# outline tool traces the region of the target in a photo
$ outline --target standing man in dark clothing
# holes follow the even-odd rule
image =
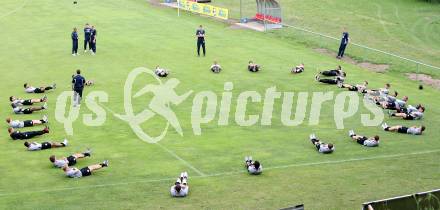
[[[205,46],[205,30],[204,30],[202,25],[200,25],[196,32],[197,40],[197,53],[199,57],[200,55],[200,46],[201,48],[202,46],[203,52],[204,57],[206,53]]]
[[[76,71],[77,75],[73,77],[72,82],[72,88],[74,92],[73,101],[74,104],[73,107],[80,106],[80,102],[82,97],[82,93],[84,88],[85,83],[85,79],[82,75],[81,77],[81,72],[79,69]]]
[[[93,56],[96,52],[96,41],[97,31],[94,26],[92,26],[91,31],[90,40],[90,44],[89,44],[92,50],[92,54]]]
[[[71,35],[72,41],[72,55],[74,56],[79,55],[77,51],[78,51],[78,37],[77,28],[73,28],[73,31]]]
[[[349,41],[349,33],[345,31],[347,30],[344,28],[340,45],[339,51],[337,57],[339,59],[341,59],[344,55],[345,50],[347,45],[348,45]]]
[[[84,29],[84,52],[87,52],[87,45],[89,45],[89,49],[91,49],[90,42],[91,33],[92,29],[91,29],[89,24],[87,22]]]

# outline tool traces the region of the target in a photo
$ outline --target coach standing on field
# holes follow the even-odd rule
[[[96,53],[96,41],[97,31],[93,25],[91,29],[90,42],[90,46],[92,50],[92,55],[95,55]]]
[[[91,49],[90,42],[91,33],[92,29],[91,29],[89,24],[87,22],[84,28],[84,52],[87,52],[87,45],[89,45],[89,49]]]
[[[72,41],[72,55],[74,56],[78,55],[78,37],[77,28],[73,28],[73,31],[71,35]]]
[[[204,57],[206,53],[205,46],[205,30],[204,30],[202,25],[200,25],[196,32],[197,42],[197,53],[199,57],[200,55],[200,47],[202,47],[203,51],[203,53]]]
[[[349,34],[346,30],[345,27],[343,30],[342,37],[339,50],[338,55],[336,58],[341,59],[344,55],[347,44],[348,46],[349,40]]]
[[[78,73],[73,77],[72,82],[72,88],[74,92],[73,101],[74,104],[73,107],[80,106],[80,102],[81,100],[84,87],[85,83],[85,79],[82,75],[81,77],[81,72],[79,69],[75,72]]]

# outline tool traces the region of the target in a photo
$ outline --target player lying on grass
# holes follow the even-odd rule
[[[388,95],[390,90],[391,85],[388,83],[386,83],[384,88],[368,90],[363,91],[365,92],[365,93],[370,95],[373,96]]]
[[[302,62],[301,64],[293,68],[292,67],[291,73],[294,73],[295,74],[304,72],[305,68],[304,70],[304,65]]]
[[[248,70],[252,72],[258,72],[260,69],[261,68],[260,65],[256,64],[252,61],[249,61],[248,66]]]
[[[11,118],[7,118],[6,121],[8,123],[9,127],[16,128],[33,127],[31,126],[41,125],[49,122],[46,115],[44,115],[41,120],[26,120],[22,121],[18,120],[12,120]]]
[[[211,71],[215,73],[219,73],[222,69],[220,65],[219,65],[217,61],[214,61],[214,62],[210,68]]]
[[[343,71],[342,70],[341,66],[339,65],[336,69],[332,70],[322,71],[318,73],[324,76],[337,76],[346,77],[346,73]]]
[[[56,84],[55,83],[49,86],[45,86],[37,87],[37,88],[27,83],[25,83],[24,86],[25,92],[30,93],[43,93],[48,90],[51,90],[56,88]]]
[[[405,107],[400,107],[395,111],[398,113],[406,113],[408,114],[414,111],[420,111],[425,109],[423,105],[421,104],[419,104],[415,106],[409,105]]]
[[[315,134],[311,134],[310,137],[310,139],[313,145],[315,145],[315,146],[319,153],[328,154],[333,152],[335,148],[333,144],[329,143],[327,144],[322,142],[317,138]]]
[[[8,130],[10,137],[14,140],[18,140],[29,139],[38,136],[48,133],[49,133],[49,129],[50,128],[46,127],[44,129],[36,131],[30,131],[22,132],[15,130],[12,128],[8,128]]]
[[[329,84],[334,84],[343,83],[345,79],[344,77],[338,76],[335,77],[331,79],[330,78],[326,78],[322,79],[318,74],[316,77],[315,75],[315,80],[318,82]]]
[[[368,85],[368,81],[364,81],[364,83],[362,84],[351,85],[349,84],[345,84],[342,82],[337,83],[338,87],[343,88],[345,88],[349,90],[350,91],[356,91],[362,93],[366,90]]]
[[[425,128],[425,126],[417,126],[407,127],[400,125],[392,126],[388,126],[387,123],[383,123],[382,126],[382,127],[384,130],[385,131],[401,133],[405,134],[420,135],[424,132]]]
[[[176,197],[183,197],[187,196],[189,192],[188,179],[188,173],[186,172],[182,172],[180,175],[180,176],[175,183],[171,188],[170,191],[171,196]]]
[[[356,133],[352,130],[349,131],[349,136],[355,141],[359,144],[368,147],[374,147],[379,146],[379,136],[370,137],[370,138],[363,136],[355,134]]]
[[[48,149],[61,147],[65,147],[69,144],[68,143],[67,139],[64,139],[63,142],[60,143],[56,142],[41,142],[43,143],[32,142],[30,143],[26,141],[25,143],[24,141],[24,146],[28,148],[26,149],[30,151],[35,151]]]
[[[169,73],[166,69],[164,69],[159,66],[157,66],[155,70],[155,74],[160,77],[166,77],[170,74]]]
[[[11,104],[17,106],[30,105],[34,105],[32,104],[37,103],[46,102],[47,100],[47,96],[45,95],[44,97],[36,99],[24,99],[18,98],[14,96],[10,96],[9,101],[10,99]]]
[[[67,166],[62,167],[62,168],[66,175],[67,176],[71,178],[79,178],[92,175],[92,172],[108,166],[109,163],[108,160],[106,160],[102,162],[103,163],[92,165],[79,169],[75,167],[71,167]]]
[[[47,105],[46,102],[43,106],[39,107],[33,107],[25,108],[21,106],[16,106],[18,105],[11,104],[13,111],[16,114],[32,114],[34,111],[38,111],[47,109]]]
[[[89,149],[82,153],[79,153],[73,154],[67,157],[62,157],[58,159],[57,159],[55,155],[51,155],[49,158],[50,162],[52,162],[55,167],[62,168],[66,166],[72,166],[76,164],[78,159],[80,159],[91,156],[91,152]]]
[[[405,107],[408,100],[409,99],[408,96],[404,96],[401,100],[396,98],[392,96],[388,96],[384,101],[380,102],[375,102],[379,105],[384,109],[398,110]]]
[[[389,112],[389,116],[392,117],[396,117],[401,118],[405,120],[418,120],[422,119],[424,114],[425,109],[422,105],[422,107],[420,107],[416,110],[408,110],[407,108],[407,112],[399,113],[401,112],[392,112],[390,109]]]
[[[245,159],[245,167],[249,173],[250,174],[254,175],[258,175],[262,173],[262,166],[259,161],[253,161],[251,156],[246,156]]]

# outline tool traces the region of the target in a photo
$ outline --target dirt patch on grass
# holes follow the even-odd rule
[[[440,80],[432,78],[432,76],[424,74],[407,73],[406,75],[409,79],[422,82],[423,84],[432,86],[438,89],[440,89]]]
[[[348,63],[356,65],[362,68],[366,69],[370,71],[381,73],[386,72],[386,71],[390,66],[387,64],[376,64],[368,62],[358,62],[355,60],[347,56],[344,56],[341,60]],[[327,49],[321,48],[316,48],[314,50],[322,54],[328,55],[334,57],[338,56],[337,55],[336,53]]]

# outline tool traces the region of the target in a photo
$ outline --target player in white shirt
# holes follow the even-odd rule
[[[39,107],[33,107],[25,108],[21,106],[16,106],[18,105],[11,104],[13,111],[16,114],[32,114],[33,112],[47,109],[47,105],[46,102],[43,106]]]
[[[71,178],[79,178],[92,175],[92,172],[109,166],[109,162],[110,161],[106,160],[102,162],[103,163],[92,165],[79,169],[75,167],[74,167],[65,166],[62,168],[66,175],[67,176]]]
[[[220,65],[219,65],[217,61],[214,61],[214,62],[210,68],[210,70],[214,73],[220,73],[220,72],[222,69]]]
[[[180,176],[170,190],[170,193],[172,197],[185,197],[187,196],[189,192],[188,177],[188,173],[186,172],[182,172],[180,175]]]
[[[379,103],[382,107],[383,109],[387,109],[396,110],[401,109],[405,107],[408,100],[409,99],[408,96],[404,96],[401,100],[389,95],[385,98],[385,100]]]
[[[34,87],[27,83],[26,83],[23,85],[26,93],[43,93],[48,90],[51,90],[56,88],[56,84],[55,83],[49,86]]]
[[[256,64],[252,61],[249,61],[248,66],[248,70],[251,72],[258,72],[260,69],[261,68],[260,65]]]
[[[391,85],[388,83],[386,83],[384,88],[370,90],[366,90],[363,92],[369,95],[373,96],[388,95],[390,90]]]
[[[169,73],[166,69],[164,69],[159,66],[157,66],[155,70],[155,74],[160,77],[166,77],[170,74]]]
[[[332,153],[335,149],[334,145],[330,143],[327,144],[322,142],[317,138],[315,134],[311,134],[310,137],[310,139],[313,145],[315,145],[315,146],[319,153],[328,154]]]
[[[10,96],[9,101],[10,99],[11,104],[15,105],[15,106],[32,105],[35,103],[47,102],[47,97],[46,95],[41,98],[29,99],[24,99],[18,98],[14,96]]]
[[[391,109],[389,112],[389,116],[392,117],[397,117],[401,118],[405,120],[419,120],[423,118],[424,113],[425,109],[423,106],[418,106],[420,107],[416,110],[411,110],[410,113],[407,109],[407,113],[391,112]]]
[[[26,147],[28,151],[35,151],[49,149],[53,148],[64,147],[68,146],[68,140],[66,139],[64,139],[64,141],[60,143],[56,142],[41,142],[43,143],[32,142],[30,143],[26,141],[25,143],[24,141],[24,146]]]
[[[78,159],[80,159],[91,156],[91,152],[88,148],[88,150],[82,153],[79,153],[73,154],[67,157],[56,158],[56,156],[55,155],[51,155],[49,159],[53,164],[55,167],[62,168],[66,166],[72,166],[76,164]]]
[[[352,130],[349,131],[349,136],[355,141],[359,144],[368,147],[375,147],[379,146],[379,136],[370,137],[370,138],[363,136],[355,134],[356,133]]]
[[[351,85],[349,84],[345,84],[342,82],[338,83],[337,86],[341,88],[346,88],[350,91],[356,91],[362,93],[366,90],[368,85],[368,81],[364,81],[364,83],[362,84]]]
[[[425,131],[426,127],[422,125],[423,126],[417,126],[407,127],[400,125],[392,126],[388,126],[385,122],[384,124],[383,122],[382,127],[384,130],[385,131],[401,133],[405,134],[418,135],[423,135],[421,134]]]
[[[258,175],[262,173],[263,169],[263,168],[259,161],[253,161],[251,156],[246,156],[245,159],[245,167],[249,173],[250,174],[254,175]]]
[[[305,68],[303,63],[301,63],[301,64],[291,69],[291,73],[296,74],[304,72]]]
[[[46,115],[44,115],[41,120],[26,120],[22,121],[18,120],[12,120],[11,118],[7,118],[6,121],[9,126],[9,127],[16,128],[33,127],[31,126],[41,125],[49,122]]]

